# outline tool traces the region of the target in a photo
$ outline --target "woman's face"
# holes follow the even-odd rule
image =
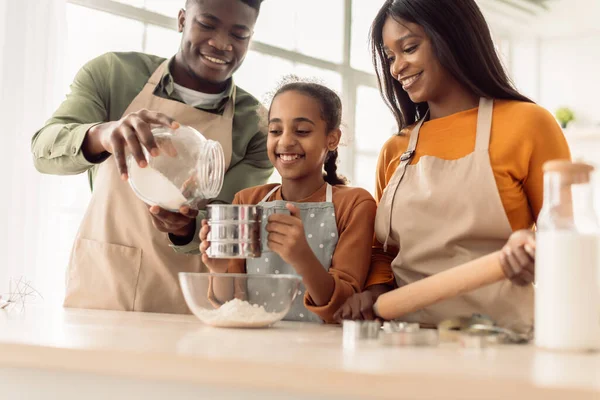
[[[382,34],[385,54],[390,66],[390,72],[393,78],[400,82],[403,89],[414,103],[431,102],[443,96],[453,78],[446,69],[442,66],[434,53],[432,44],[423,27],[417,24],[403,21],[399,22],[389,16],[383,25]]]

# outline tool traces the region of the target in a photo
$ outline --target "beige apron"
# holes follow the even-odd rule
[[[92,197],[81,225],[72,252],[67,277],[65,306],[69,307],[169,313],[189,313],[178,282],[178,272],[206,272],[200,256],[176,253],[171,247],[167,234],[159,232],[153,225],[147,205],[137,198],[127,182],[121,181],[115,161],[111,157],[100,165],[95,179]],[[223,115],[212,114],[175,101],[154,96],[154,91],[169,61],[165,61],[152,75],[143,89],[128,107],[124,115],[144,109],[157,111],[169,116],[184,125],[192,126],[208,138],[219,141],[224,150],[226,166],[230,164],[232,148],[232,127],[235,98],[235,89],[225,108]]]
[[[489,157],[489,146],[492,122],[493,100],[481,98],[479,107],[475,149],[473,153],[457,160],[445,160],[430,156],[422,156],[415,165],[409,165],[414,154],[423,120],[419,122],[411,133],[407,151],[402,155],[400,164],[384,191],[377,211],[375,231],[378,241],[384,244],[384,249],[391,245],[399,248],[399,253],[392,263],[398,286],[408,284],[503,248],[512,230],[499,195]],[[445,319],[460,316],[470,316],[475,313],[486,314],[500,325],[524,331],[529,330],[533,324],[533,286],[519,287],[506,280],[441,303],[402,317],[405,321],[436,324]]]

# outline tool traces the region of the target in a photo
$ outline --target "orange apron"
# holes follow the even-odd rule
[[[147,205],[137,198],[127,182],[121,181],[115,161],[111,157],[101,164],[95,178],[93,194],[77,235],[71,255],[67,276],[64,307],[171,313],[190,313],[183,298],[178,280],[178,272],[207,272],[199,256],[176,253],[171,247],[167,234],[158,231],[153,225]],[[225,108],[223,115],[209,113],[176,101],[154,96],[154,91],[168,65],[166,60],[152,75],[143,89],[128,107],[124,115],[144,109],[160,112],[174,119],[183,125],[192,126],[207,138],[220,142],[224,150],[226,166],[230,164],[232,149],[232,128],[235,99],[235,89]]]
[[[475,150],[470,154],[457,160],[445,160],[431,156],[422,156],[415,165],[409,165],[418,142],[419,133],[424,120],[420,121],[411,133],[408,148],[392,178],[383,193],[377,212],[375,231],[379,242],[399,248],[399,252],[392,265],[398,285],[403,286],[490,253],[501,249],[511,234],[512,230],[499,195],[489,157],[489,146],[492,122],[493,100],[481,98],[479,106]],[[445,319],[461,316],[470,316],[475,313],[485,314],[502,326],[527,332],[533,325],[533,286],[519,287],[506,280],[432,306],[403,317],[405,321],[436,324]]]

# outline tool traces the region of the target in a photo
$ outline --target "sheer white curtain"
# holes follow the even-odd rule
[[[0,193],[1,226],[0,247],[0,293],[7,293],[10,279],[24,277],[41,292],[47,302],[58,302],[62,297],[65,266],[64,254],[57,258],[54,253],[57,224],[61,224],[56,205],[58,201],[57,184],[61,178],[43,176],[34,169],[30,149],[30,141],[33,134],[51,114],[64,96],[65,88],[64,65],[66,42],[65,0],[0,0],[0,118],[2,137],[2,156],[0,162],[2,177],[2,189]]]

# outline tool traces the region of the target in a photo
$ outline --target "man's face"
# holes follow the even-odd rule
[[[238,0],[200,0],[192,3],[187,9],[180,11],[178,20],[179,26],[179,31],[183,33],[180,52],[183,61],[188,72],[192,75],[215,84],[219,84],[228,80],[239,67],[245,58],[258,14],[257,10]]]

